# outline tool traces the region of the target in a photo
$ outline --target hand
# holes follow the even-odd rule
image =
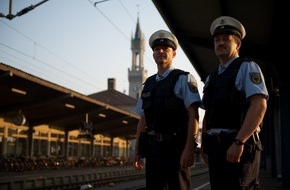
[[[143,170],[144,166],[142,165],[145,164],[141,161],[136,161],[134,164],[134,168],[137,170]]]
[[[244,149],[244,145],[237,145],[233,143],[229,148],[227,152],[227,158],[226,156],[227,161],[232,162],[230,163],[235,163],[240,162],[240,159]]]
[[[143,170],[144,166],[144,161],[141,157],[140,159],[134,162],[134,168],[137,170]]]
[[[137,170],[142,170],[144,167],[144,160],[141,158],[140,157],[137,152],[137,150],[134,154],[133,161],[133,167]]]
[[[187,149],[185,148],[181,156],[180,162],[180,166],[182,169],[193,166],[195,163],[195,158],[194,160],[195,156],[193,147],[192,149]]]

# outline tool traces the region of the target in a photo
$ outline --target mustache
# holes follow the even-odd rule
[[[218,50],[221,49],[225,49],[227,48],[223,45],[219,45],[215,48]]]

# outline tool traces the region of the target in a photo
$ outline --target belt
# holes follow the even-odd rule
[[[226,141],[232,139],[234,139],[237,133],[226,133],[222,132],[222,133],[214,135],[210,135],[206,134],[209,139],[218,143],[219,143],[226,140]],[[247,145],[247,143],[251,144],[253,143],[255,144],[260,141],[259,134],[256,132],[254,132],[251,136],[246,142]]]
[[[175,139],[176,138],[176,134],[151,134],[153,135],[149,134],[149,139],[153,141],[161,141],[159,142],[166,141],[170,141]]]
[[[222,132],[219,134],[214,134],[212,135],[206,134],[207,138],[210,140],[218,143],[226,141],[233,141],[237,133],[228,133]]]

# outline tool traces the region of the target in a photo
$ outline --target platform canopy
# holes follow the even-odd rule
[[[120,137],[128,139],[132,139],[135,138],[137,122],[138,122],[139,116],[134,113],[108,104],[58,85],[34,76],[2,63],[0,63],[0,117],[3,117],[6,121],[29,126],[47,125],[50,127],[65,131],[77,130],[86,122],[92,123],[93,130],[93,134],[101,134],[112,137]]]

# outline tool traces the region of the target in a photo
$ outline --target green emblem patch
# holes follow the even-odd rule
[[[249,73],[251,82],[255,84],[260,84],[262,82],[261,75],[260,73]]]

